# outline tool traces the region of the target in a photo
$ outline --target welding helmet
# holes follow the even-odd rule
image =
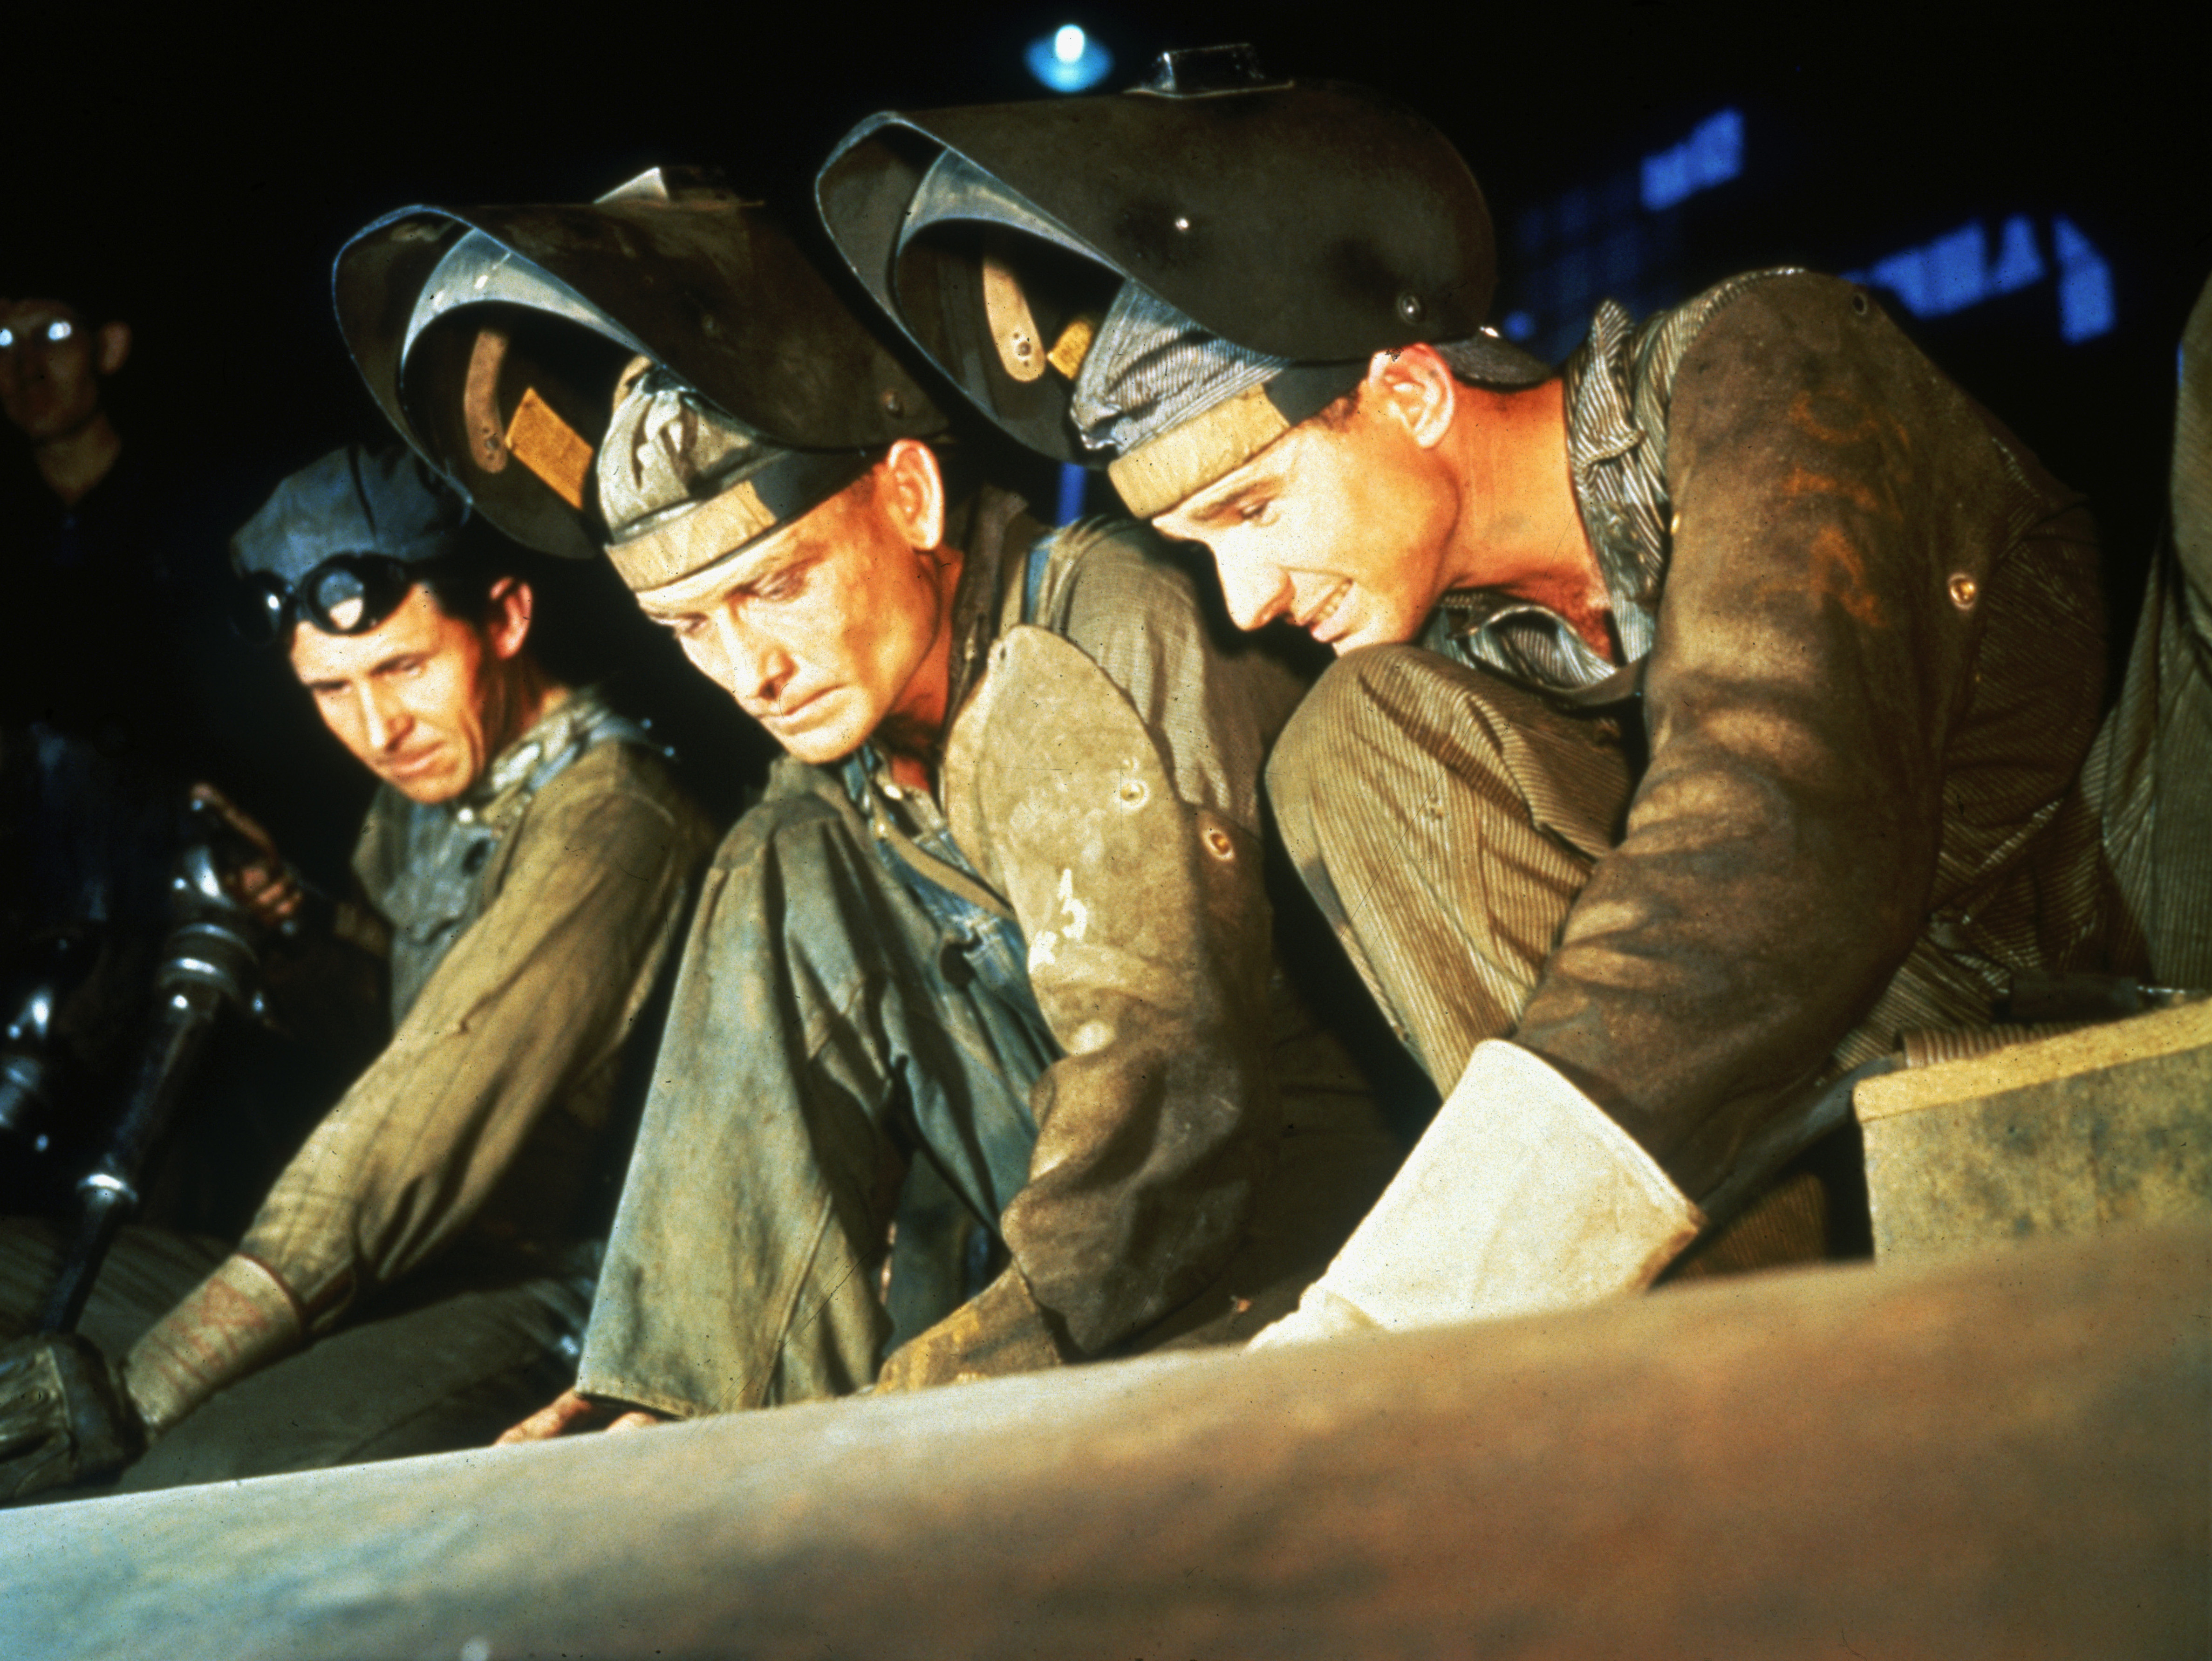
[[[1152,81],[1123,94],[871,116],[844,137],[817,178],[817,202],[830,234],[860,279],[917,345],[1009,435],[1055,459],[1106,466],[1134,512],[1158,511],[1163,489],[1230,453],[1239,458],[1356,386],[1373,353],[1419,342],[1449,344],[1455,370],[1486,385],[1529,386],[1548,369],[1483,327],[1496,279],[1492,225],[1479,186],[1451,144],[1432,125],[1379,94],[1345,85],[1267,80],[1244,46],[1165,54]]]
[[[800,514],[863,472],[870,458],[896,440],[939,434],[944,417],[906,368],[834,290],[773,216],[706,175],[657,168],[590,204],[402,210],[367,228],[342,249],[334,271],[334,301],[344,339],[379,405],[416,450],[465,492],[485,519],[515,539],[545,552],[580,559],[606,550],[631,587],[643,591],[686,574],[635,498],[617,509],[601,484],[618,472],[603,450],[619,397],[632,405],[631,437],[661,447],[684,436],[701,441],[680,456],[658,452],[660,483],[703,501],[743,496],[741,521],[756,535]]]

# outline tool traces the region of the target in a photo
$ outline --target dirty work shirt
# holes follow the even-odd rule
[[[216,1390],[123,1474],[121,1489],[141,1490],[441,1451],[483,1442],[565,1384],[589,1304],[604,1182],[615,1174],[605,1140],[618,1050],[677,934],[688,878],[709,842],[706,826],[640,733],[587,691],[573,693],[497,758],[477,788],[446,806],[421,807],[386,788],[371,806],[356,867],[374,916],[343,907],[349,937],[295,968],[364,969],[387,973],[398,1030],[276,1183],[241,1248],[275,1272],[305,1313],[310,1347]],[[149,1229],[125,1229],[102,1268],[81,1329],[118,1359],[226,1256],[220,1242]],[[35,1221],[0,1220],[0,1335],[12,1335],[38,1307],[60,1262],[62,1243]],[[358,974],[338,974],[335,989],[303,971],[278,1005],[311,1035],[365,989]]]
[[[1479,1038],[1507,1036],[1550,1061],[1635,1135],[1693,1199],[1711,1195],[1777,1104],[1827,1074],[1887,1051],[1904,1029],[1986,1021],[2017,970],[2094,965],[2103,950],[2104,886],[2094,814],[2076,781],[2097,723],[2104,660],[2096,541],[2082,502],[1908,343],[1865,293],[1826,277],[1780,271],[1735,279],[1638,327],[1608,303],[1565,373],[1570,459],[1577,503],[1610,591],[1620,663],[1607,663],[1546,610],[1479,593],[1448,595],[1419,647],[1347,655],[1325,676],[1270,764],[1270,790],[1301,870],[1443,1086]],[[1455,820],[1416,807],[1504,779],[1535,835],[1556,849],[1556,910],[1510,932],[1537,952],[1501,967],[1468,949],[1425,950],[1395,922],[1511,890],[1502,839],[1416,846],[1372,830]],[[1539,733],[1502,707],[1534,697],[1559,713]],[[1618,741],[1622,724],[1640,727],[1650,759],[1638,777]],[[1473,916],[1443,931],[1476,943],[1499,932]]]
[[[476,788],[448,805],[420,806],[385,786],[373,803],[354,861],[369,905],[388,927],[392,1037],[282,1174],[240,1247],[277,1275],[299,1304],[310,1332],[329,1329],[356,1297],[392,1282],[466,1238],[481,1250],[530,1252],[567,1244],[597,1166],[622,1047],[678,930],[688,878],[708,846],[708,827],[640,734],[589,690],[574,692],[495,760]]]
[[[1258,770],[1269,739],[1300,693],[1297,678],[1225,627],[1210,636],[1188,577],[1147,533],[1125,521],[1046,532],[994,491],[947,539],[967,551],[955,611],[951,721],[937,797],[901,790],[866,749],[835,772],[785,761],[709,867],[600,1284],[578,1387],[679,1416],[849,1391],[869,1383],[889,1327],[874,1289],[885,1227],[906,1163],[924,1159],[995,1234],[1034,1299],[1083,1353],[1095,1353],[1152,1325],[1220,1275],[1254,1218],[1255,1196],[1279,1146],[1331,1147],[1332,1133],[1372,1104],[1323,1066],[1281,1076],[1314,1135],[1285,1139],[1276,1074],[1295,1022],[1272,981],[1269,912],[1260,881]],[[1310,1279],[1360,1213],[1307,1224],[1317,1237]]]

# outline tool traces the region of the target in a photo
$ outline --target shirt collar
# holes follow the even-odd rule
[[[1653,447],[1638,417],[1635,325],[1625,309],[1609,300],[1599,305],[1585,342],[1568,358],[1562,373],[1570,470],[1577,505],[1606,586],[1624,664],[1613,663],[1592,649],[1559,613],[1533,601],[1479,588],[1444,595],[1420,637],[1433,650],[1552,691],[1572,693],[1596,688],[1649,654],[1656,627],[1656,604],[1667,557],[1663,466],[1650,464]]]
[[[550,771],[556,771],[591,745],[597,727],[611,714],[597,686],[572,690],[496,757],[475,784],[446,806],[463,824],[477,821],[496,825],[533,791],[535,782]]]

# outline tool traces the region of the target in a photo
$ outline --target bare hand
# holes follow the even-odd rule
[[[551,1439],[567,1434],[595,1431],[622,1432],[649,1427],[666,1421],[664,1416],[648,1410],[594,1400],[572,1389],[499,1435],[493,1445],[513,1445]]]
[[[246,905],[264,925],[274,928],[298,915],[305,897],[298,879],[286,865],[267,830],[211,785],[203,782],[193,787],[191,797],[216,811],[230,828],[257,850],[255,858],[223,873],[226,888],[241,903]]]

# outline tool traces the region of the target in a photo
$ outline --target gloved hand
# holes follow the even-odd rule
[[[1254,1349],[1373,1329],[1401,1329],[1576,1306],[1644,1287],[1698,1234],[1705,1218],[1645,1152],[1601,1109],[1534,1053],[1505,1041],[1478,1044],[1462,1075],[1393,1182],[1296,1311],[1255,1336]]]
[[[981,1293],[888,1356],[874,1384],[875,1392],[917,1389],[1051,1368],[1078,1357],[1061,1335],[1056,1320],[1036,1304],[1018,1269],[1011,1266]]]
[[[0,1347],[0,1503],[24,1499],[46,1490],[118,1471],[142,1452],[146,1440],[140,1420],[113,1369],[94,1345],[74,1333],[27,1335]]]

